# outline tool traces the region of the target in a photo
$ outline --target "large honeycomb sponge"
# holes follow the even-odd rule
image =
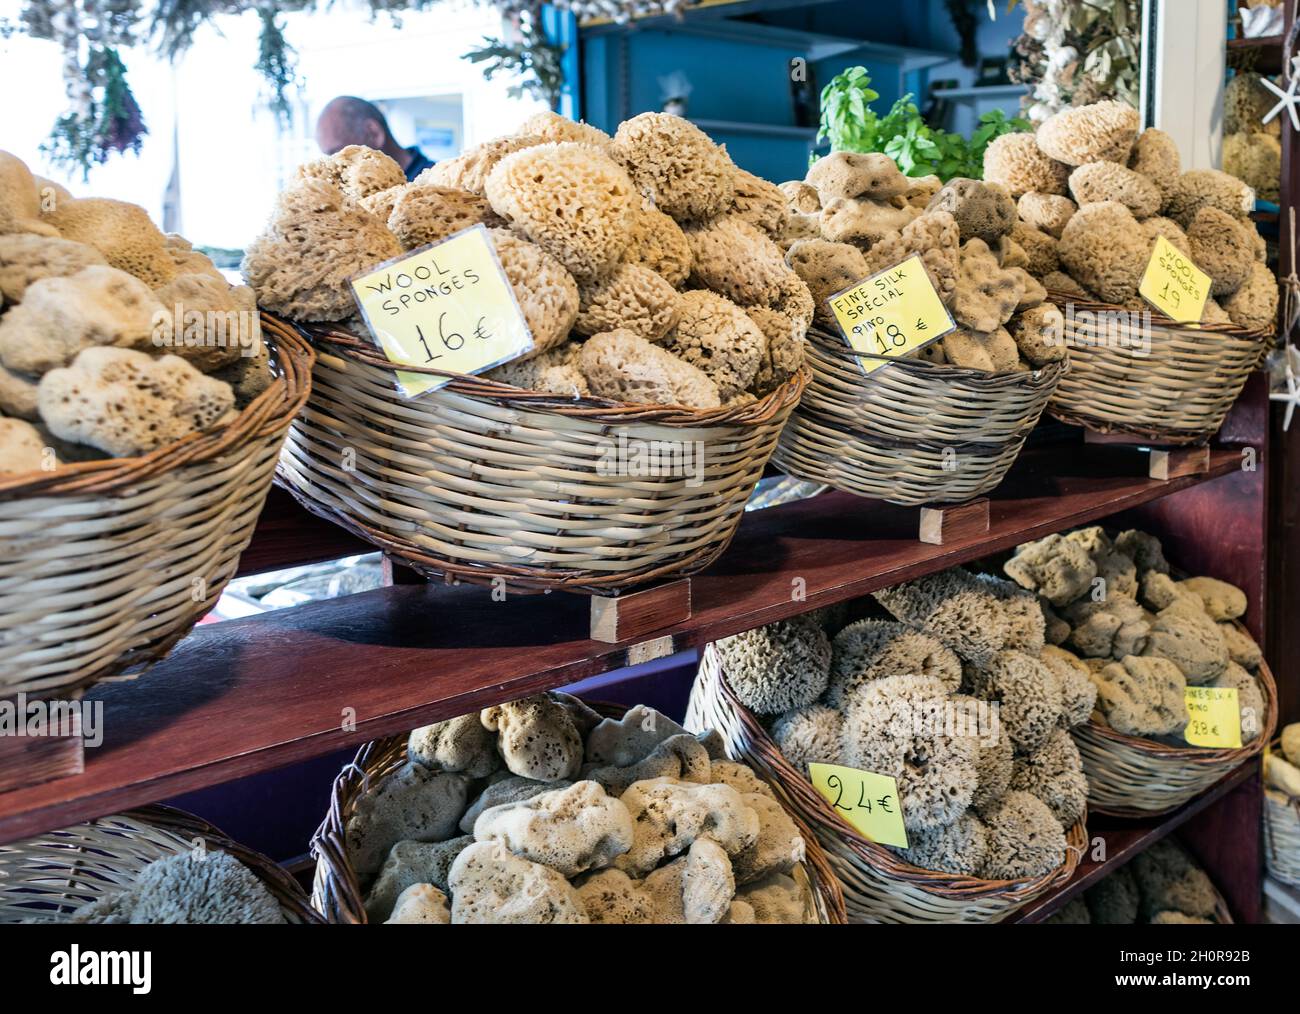
[[[594,336],[584,343],[578,357],[578,366],[594,396],[622,402],[676,405],[699,409],[717,408],[721,403],[717,386],[705,373],[668,352],[628,331],[619,330]]]
[[[1125,205],[1138,218],[1146,218],[1157,213],[1163,202],[1163,196],[1155,184],[1144,175],[1112,162],[1093,162],[1075,168],[1069,178],[1070,192],[1080,207],[1105,201],[1116,201]]]
[[[1189,254],[1198,267],[1212,278],[1211,294],[1216,297],[1228,296],[1237,291],[1250,277],[1255,263],[1252,244],[1245,225],[1216,207],[1206,206],[1197,211],[1187,228]]]
[[[614,153],[628,171],[640,192],[651,199],[659,210],[680,221],[705,219],[721,213],[735,200],[734,167],[729,157],[699,128],[685,119],[665,113],[647,112],[623,122],[614,137]]]
[[[749,389],[763,361],[766,341],[762,333],[743,310],[721,295],[705,290],[694,290],[680,294],[678,319],[665,343],[665,348],[684,362],[699,369],[712,380],[724,403]]]
[[[580,347],[577,343],[567,342],[526,359],[510,361],[483,374],[484,378],[524,389],[576,398],[588,396],[590,392],[586,379],[577,367],[577,357]]]
[[[549,110],[544,110],[526,119],[516,131],[516,136],[541,138],[544,142],[573,142],[591,145],[602,150],[607,150],[612,143],[612,138],[606,133],[598,128],[580,121],[575,121]]]
[[[833,658],[829,680],[823,699],[834,708],[845,709],[866,684],[885,677],[907,673],[937,678],[950,692],[958,689],[962,676],[961,664],[956,654],[937,638],[923,629],[898,622],[869,618],[850,623],[837,633],[832,642]]]
[[[609,273],[622,257],[630,241],[633,218],[639,205],[629,174],[589,144],[561,143],[538,145],[515,152],[500,160],[486,179],[486,195],[494,211],[508,221],[512,227],[556,257],[579,281],[590,281]]]
[[[692,254],[691,278],[697,284],[721,294],[742,306],[771,304],[777,300],[789,271],[777,245],[762,232],[747,222],[734,216],[724,216],[703,224],[689,227],[685,232]]]
[[[814,162],[807,174],[806,182],[817,190],[824,208],[830,200],[861,198],[876,201],[885,201],[908,193],[910,182],[890,157],[881,153],[859,153],[836,151]]]
[[[1045,154],[1038,145],[1033,132],[1012,132],[994,139],[985,150],[983,165],[984,181],[1001,184],[1011,196],[1017,198],[1028,192],[1058,195],[1065,195],[1069,167]]]
[[[630,241],[623,255],[623,262],[640,266],[655,272],[675,287],[683,284],[689,276],[692,262],[691,246],[681,228],[672,218],[653,208],[639,208],[633,215]]]
[[[1225,171],[1239,178],[1252,187],[1261,199],[1274,202],[1279,201],[1282,151],[1279,139],[1263,134],[1236,133],[1224,136],[1223,163]]]
[[[454,158],[441,161],[425,170],[411,182],[418,185],[428,184],[462,190],[482,196],[485,190],[486,179],[499,160],[513,152],[545,142],[544,138],[533,135],[516,135],[493,139],[471,148]]]
[[[997,245],[999,238],[1011,232],[1017,220],[1016,205],[1007,190],[997,184],[962,178],[949,180],[927,205],[928,211],[946,211],[952,215],[957,223],[962,241],[978,238],[991,246]]]
[[[955,320],[968,329],[985,334],[995,331],[1012,318],[1023,295],[1023,287],[1013,273],[999,266],[996,257],[982,240],[972,238],[962,246],[956,290],[949,307]]]
[[[1020,197],[1017,206],[1018,213],[1021,220],[1031,226],[1059,239],[1066,224],[1077,210],[1077,205],[1066,196],[1036,192],[1027,192]]]
[[[585,336],[624,328],[648,341],[657,342],[666,336],[678,319],[680,296],[671,284],[648,268],[623,263],[610,275],[594,283],[580,287],[580,308],[573,329]]]
[[[332,155],[323,156],[299,167],[298,179],[317,179],[339,188],[350,198],[357,201],[405,183],[406,179],[403,171],[396,161],[383,152],[360,145],[349,145]]]
[[[543,352],[566,341],[579,311],[580,301],[578,284],[559,261],[540,247],[523,239],[506,229],[492,229],[489,234],[503,269],[511,285],[534,340],[533,354]]]
[[[91,265],[106,265],[107,261],[101,252],[87,244],[28,233],[0,234],[0,299],[3,303],[14,304],[21,302],[28,286],[42,278],[70,276]]]
[[[485,198],[465,191],[425,184],[412,184],[403,188],[395,200],[387,221],[388,227],[407,250],[438,242],[464,229],[477,224],[500,224]]]
[[[1113,200],[1081,207],[1065,226],[1058,249],[1061,262],[1073,277],[1104,302],[1124,304],[1135,296],[1149,258],[1149,241],[1126,206]]]
[[[1010,880],[1043,876],[1064,863],[1067,846],[1064,830],[1047,805],[1036,797],[1024,791],[1011,790],[983,813],[988,847],[987,858],[981,873],[985,879]]]
[[[1149,127],[1140,134],[1135,143],[1127,167],[1148,179],[1159,191],[1163,200],[1167,200],[1181,174],[1181,157],[1175,141],[1170,135],[1156,128]]]
[[[135,276],[154,289],[164,285],[178,273],[166,246],[166,238],[154,225],[143,208],[126,202],[101,198],[84,198],[58,202],[54,211],[45,216],[45,220],[56,228],[64,239],[84,243],[99,250],[110,265]]]
[[[1243,328],[1269,330],[1276,324],[1279,301],[1279,291],[1276,277],[1263,262],[1255,261],[1252,266],[1250,275],[1238,290],[1223,301],[1223,308],[1233,323]]]
[[[862,251],[848,244],[833,243],[820,239],[806,239],[793,244],[787,253],[787,262],[809,289],[814,301],[816,319],[833,324],[835,319],[826,302],[831,296],[844,290],[869,276],[871,272]]]
[[[1090,105],[1063,109],[1040,124],[1036,133],[1037,144],[1047,156],[1071,166],[1080,166],[1091,162],[1106,161],[1127,164],[1138,132],[1139,120],[1137,110],[1123,102],[1104,101]]]
[[[1165,201],[1164,213],[1185,229],[1189,227],[1197,212],[1206,207],[1212,207],[1234,218],[1243,219],[1253,210],[1255,197],[1253,190],[1244,182],[1227,173],[1212,169],[1194,169],[1183,172]]]
[[[727,683],[745,707],[759,715],[777,715],[813,704],[827,687],[831,658],[830,640],[820,626],[804,615],[781,621],[714,642]]]
[[[357,307],[347,280],[403,253],[402,245],[383,223],[344,195],[342,191],[320,180],[305,180],[281,192],[265,231],[247,248],[241,269],[263,308],[302,321],[342,321],[353,315]]]
[[[735,166],[733,170],[734,197],[729,213],[747,222],[773,238],[780,236],[787,226],[790,215],[785,195],[777,185]]]

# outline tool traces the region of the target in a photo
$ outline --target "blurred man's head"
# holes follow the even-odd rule
[[[333,98],[323,109],[316,123],[316,140],[323,153],[330,156],[348,145],[362,145],[385,152],[394,157],[402,150],[393,137],[384,116],[376,106],[365,100],[350,95]]]

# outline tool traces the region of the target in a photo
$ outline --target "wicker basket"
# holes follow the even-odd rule
[[[297,924],[321,922],[296,881],[272,860],[237,843],[200,818],[166,806],[155,805],[99,819],[23,841],[0,845],[0,923],[59,921],[80,906],[132,882],[142,867],[157,859],[188,852],[200,844],[206,850],[227,852],[251,870],[276,898],[287,922]]]
[[[88,462],[0,479],[0,694],[69,694],[100,679],[140,669],[162,658],[214,605],[249,540],[271,484],[277,460],[289,424],[306,400],[313,354],[295,331],[264,315],[264,331],[279,377],[228,424],[177,441],[142,457]]]
[[[1230,324],[1180,325],[1152,309],[1149,328],[1122,308],[1061,293],[1051,294],[1065,312],[1064,335],[1071,367],[1058,386],[1047,411],[1062,421],[1102,433],[1120,433],[1173,445],[1203,443],[1215,434],[1265,350],[1270,332],[1249,331]],[[1111,325],[1077,319],[1078,312],[1118,314]]]
[[[346,854],[345,839],[346,823],[359,796],[406,762],[407,737],[393,737],[370,742],[362,747],[353,762],[345,768],[335,780],[328,814],[312,841],[311,851],[317,862],[311,902],[329,923],[367,923],[363,892]],[[795,870],[796,880],[805,885],[818,923],[845,924],[844,899],[826,856],[796,814],[791,813],[804,838],[806,850],[805,862]],[[621,717],[626,710],[623,706],[595,703],[590,706],[608,717]]]
[[[815,329],[808,334],[807,358],[814,377],[783,433],[773,461],[792,475],[859,495],[905,505],[963,502],[989,492],[1002,481],[1067,368],[1059,363],[1031,373],[990,373],[914,360],[897,360],[867,376],[858,366],[858,360],[876,358],[855,352],[828,332]]]
[[[1264,795],[1264,819],[1265,857],[1267,869],[1277,879],[1291,885],[1300,886],[1300,798],[1290,796],[1276,789],[1266,788]],[[1280,750],[1280,739],[1272,741],[1271,748],[1275,752]]]
[[[484,584],[499,578],[516,590],[614,591],[668,576],[691,574],[708,566],[728,544],[786,420],[808,380],[805,371],[756,404],[707,411],[562,398],[459,374],[443,388],[409,400],[395,390],[395,368],[370,342],[335,330],[314,327],[308,334],[319,351],[309,406],[291,430],[280,467],[280,478],[309,509],[379,547],[425,575]],[[642,477],[610,473],[611,454],[638,441],[703,447],[703,474]],[[409,370],[442,376],[439,370]]]
[[[1168,745],[1151,740],[1120,734],[1095,718],[1070,731],[1080,751],[1090,788],[1089,806],[1098,812],[1124,817],[1144,817],[1168,812],[1188,802],[1250,758],[1260,753],[1278,722],[1277,688],[1267,663],[1262,660],[1256,673],[1267,711],[1261,730],[1254,740],[1235,750]]]
[[[788,762],[759,721],[739,702],[724,678],[718,653],[711,644],[703,652],[687,715],[687,728],[715,727],[723,734],[729,755],[748,764],[772,785],[783,805],[805,825],[811,827],[827,853],[844,890],[845,903],[850,923],[990,923],[1006,918],[1042,894],[1069,881],[1086,848],[1087,838],[1083,818],[1067,831],[1067,849],[1058,868],[1040,877],[1013,881],[994,881],[934,872],[908,864],[891,851],[864,838],[829,806],[808,779]]]

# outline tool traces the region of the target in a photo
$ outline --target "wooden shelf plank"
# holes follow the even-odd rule
[[[636,646],[590,641],[588,599],[560,594],[493,601],[489,588],[397,585],[245,619],[200,626],[162,663],[138,680],[97,686],[88,697],[103,704],[104,745],[86,751],[84,774],[0,795],[0,841],[11,840],[284,765],[622,667]],[[656,634],[677,651],[1013,547],[1022,542],[1104,517],[1239,470],[1242,456],[1234,449],[1214,450],[1208,473],[1161,482],[1147,478],[1143,458],[1124,449],[1071,444],[1030,448],[990,502],[990,531],[937,546],[916,541],[917,512],[837,493],[748,514],[734,543],[715,565],[693,579],[693,617]]]
[[[1098,836],[1105,840],[1106,858],[1099,862],[1086,854],[1071,880],[1058,889],[1038,898],[1007,921],[1018,923],[1040,923],[1073,899],[1153,844],[1171,833],[1248,781],[1258,777],[1258,761],[1252,760],[1242,764],[1201,795],[1169,814],[1142,820],[1127,820],[1099,815],[1091,816],[1088,822],[1089,843]]]

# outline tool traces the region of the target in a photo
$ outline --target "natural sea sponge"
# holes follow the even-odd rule
[[[610,796],[620,796],[635,782],[656,778],[667,777],[683,781],[703,784],[717,780],[712,778],[712,766],[706,747],[692,734],[684,732],[669,737],[658,744],[644,757],[626,766],[585,764],[582,770],[582,778],[599,783]]]
[[[1067,828],[1080,820],[1085,811],[1088,792],[1088,782],[1083,772],[1080,754],[1069,733],[1064,729],[1057,728],[1037,750],[1016,759],[1009,786],[1011,791],[1025,791],[1035,796],[1047,805],[1061,825]]]
[[[452,923],[459,924],[582,924],[589,922],[582,900],[561,874],[547,867],[513,855],[497,842],[475,842],[458,855],[450,871],[449,880],[452,896]]]
[[[1229,652],[1229,658],[1233,662],[1249,670],[1256,669],[1262,660],[1262,651],[1253,638],[1234,622],[1225,621],[1217,623]]]
[[[1159,540],[1153,536],[1135,529],[1121,531],[1115,538],[1113,544],[1115,550],[1129,556],[1134,562],[1139,579],[1152,571],[1159,573],[1168,574],[1170,569]]]
[[[1027,792],[1011,790],[983,814],[988,851],[981,875],[985,879],[1010,880],[1043,876],[1063,863],[1067,846],[1064,829],[1045,804]]]
[[[1060,726],[1070,728],[1087,722],[1096,703],[1097,689],[1092,681],[1088,665],[1067,650],[1051,644],[1044,646],[1039,659],[1053,672],[1062,691],[1062,711]]]
[[[412,761],[434,770],[460,772],[474,778],[486,777],[498,768],[495,738],[482,724],[477,712],[412,730],[408,738],[408,758]]]
[[[909,863],[922,869],[962,876],[978,876],[985,865],[988,857],[988,844],[986,828],[978,817],[968,813],[962,815],[951,823],[931,830],[908,832],[908,848],[891,849]]]
[[[1004,564],[1004,573],[1022,587],[1040,593],[1054,606],[1064,606],[1087,591],[1096,575],[1096,563],[1079,543],[1067,541],[1063,535],[1054,534],[1039,540],[1023,544],[1016,548],[1014,555]]]
[[[1276,275],[1261,261],[1254,261],[1248,278],[1234,293],[1223,300],[1223,309],[1232,323],[1249,330],[1272,330],[1276,324],[1279,304],[1279,290]]]
[[[1158,656],[1128,656],[1120,661],[1108,663],[1091,674],[1098,690],[1097,708],[1110,726],[1120,733],[1137,736],[1156,736],[1178,733],[1186,726],[1188,719],[1185,697],[1186,680],[1175,664]]]
[[[537,137],[546,142],[574,142],[590,145],[598,149],[608,149],[613,139],[605,132],[596,127],[581,121],[575,121],[549,110],[544,110],[526,119],[516,130],[516,136],[528,138]]]
[[[170,355],[155,358],[135,350],[107,347],[85,348],[69,367],[51,370],[42,378],[38,390],[39,414],[52,433],[61,439],[90,445],[116,457],[142,454],[218,423],[233,407],[234,395],[228,384],[203,375],[182,358]]]
[[[1198,267],[1212,278],[1211,295],[1218,297],[1227,296],[1237,291],[1251,276],[1255,263],[1253,249],[1245,227],[1231,216],[1214,207],[1205,207],[1198,210],[1187,227],[1189,254]]]
[[[1067,274],[1056,269],[1040,277],[1045,288],[1051,293],[1061,293],[1080,298],[1092,298],[1090,293]]]
[[[807,183],[817,190],[824,208],[830,200],[861,198],[876,201],[887,201],[893,197],[907,194],[910,183],[890,157],[881,153],[861,153],[835,151],[813,163],[805,178]]]
[[[389,918],[383,921],[393,924],[451,924],[451,915],[448,900],[445,894],[435,886],[428,884],[412,884],[401,893],[396,900]]]
[[[820,216],[821,233],[826,239],[836,242],[850,242],[865,248],[871,248],[897,233],[921,213],[909,204],[899,208],[884,202],[851,198],[835,198],[824,203]]]
[[[438,842],[400,841],[393,846],[365,898],[365,905],[368,922],[381,923],[388,919],[402,893],[417,884],[431,885],[446,893],[448,889],[448,879],[451,867],[458,855],[475,841],[470,834]]]
[[[1144,654],[1166,659],[1175,664],[1190,685],[1204,685],[1222,674],[1229,662],[1228,649],[1217,624],[1199,607],[1200,603],[1183,599],[1179,599],[1160,611],[1152,622]]]
[[[633,219],[640,204],[630,178],[617,163],[588,145],[569,143],[539,145],[517,151],[500,160],[486,179],[485,192],[493,210],[524,236],[554,256],[580,282],[591,281],[610,272],[621,259],[630,242]]]
[[[687,733],[683,727],[657,710],[645,705],[636,705],[626,711],[621,719],[605,718],[589,732],[586,743],[586,762],[595,765],[629,766],[643,759],[665,740]]]
[[[1064,337],[1064,316],[1054,303],[1045,302],[1018,313],[1011,321],[1009,331],[1022,357],[1034,367],[1042,367],[1052,362],[1063,361],[1066,357],[1066,347]]]
[[[1032,132],[1012,132],[996,138],[986,148],[983,160],[983,177],[985,181],[1001,184],[1013,198],[1029,192],[1057,195],[1065,194],[1069,167],[1045,154],[1038,145]]]
[[[1005,328],[999,327],[987,334],[960,327],[945,336],[942,343],[946,362],[951,365],[990,372],[1009,372],[1017,369],[1019,360],[1017,345]]]
[[[697,839],[689,848],[686,855],[652,872],[642,883],[642,888],[652,901],[656,924],[672,924],[712,925],[719,922],[728,914],[735,891],[735,880],[727,853],[715,843],[706,839]]]
[[[1021,588],[1015,584],[991,574],[977,574],[977,579],[1001,602],[1007,621],[1007,635],[1003,645],[1007,648],[1022,651],[1037,656],[1045,645],[1045,618],[1037,595]]]
[[[771,728],[772,738],[791,765],[801,773],[806,773],[811,763],[838,763],[843,717],[839,709],[819,704],[812,704],[786,712],[778,718]]]
[[[1016,205],[1007,190],[997,184],[963,178],[949,180],[927,205],[927,211],[946,211],[952,214],[959,228],[962,241],[977,239],[994,246],[1000,237],[1011,232],[1017,220]]]
[[[947,687],[936,678],[913,675],[895,675],[871,683],[862,689],[846,711],[842,736],[844,764],[896,778],[905,828],[911,830],[931,830],[952,823],[969,807],[978,782],[976,762],[980,743],[974,735],[949,735]]]
[[[783,874],[775,874],[760,881],[739,887],[733,905],[733,914],[741,904],[752,911],[753,922],[760,924],[798,924],[817,921],[810,912],[806,893],[793,878]]]
[[[1127,866],[1123,866],[1106,876],[1084,894],[1093,924],[1131,925],[1137,921],[1139,902],[1138,888],[1131,869]]]
[[[1011,231],[1010,238],[1027,256],[1026,270],[1032,275],[1041,279],[1058,269],[1060,263],[1058,239],[1039,229],[1025,222],[1017,221]]]
[[[346,851],[353,868],[362,876],[378,873],[394,844],[405,841],[426,842],[446,841],[456,835],[460,814],[464,810],[469,779],[461,774],[435,772],[418,764],[407,762],[358,799],[345,827]]]
[[[722,401],[717,385],[701,370],[677,357],[662,347],[648,342],[629,331],[618,330],[594,336],[584,343],[578,357],[578,365],[594,396],[622,402],[676,405],[699,409],[718,408]]]
[[[1141,654],[1146,646],[1150,631],[1149,615],[1135,600],[1119,595],[1111,595],[1102,600],[1084,599],[1067,606],[1064,616],[1072,626],[1068,644],[1082,656],[1122,658],[1127,655]]]
[[[1279,137],[1284,116],[1275,117],[1267,124],[1261,122],[1278,99],[1264,84],[1264,76],[1256,72],[1237,71],[1226,83],[1223,96],[1223,129],[1225,134],[1247,131],[1258,131]]]
[[[942,189],[943,183],[942,179],[937,175],[932,174],[924,177],[908,177],[908,188],[904,198],[909,205],[924,210],[936,194]]]
[[[675,287],[683,284],[689,275],[692,263],[691,246],[681,228],[671,217],[653,208],[639,208],[634,213],[631,226],[631,237],[623,256],[623,263],[637,265],[653,271]]]
[[[26,421],[13,418],[0,418],[0,472],[10,474],[41,470],[46,461],[46,442],[36,428]]]
[[[156,326],[162,334],[170,334],[172,322],[169,311],[143,282],[118,269],[94,264],[69,277],[48,277],[33,283],[26,291],[24,302],[0,316],[0,361],[7,370],[36,375],[70,364],[81,350],[103,346],[151,350]]]
[[[320,180],[306,180],[281,192],[271,217],[262,234],[247,247],[241,269],[263,308],[300,321],[341,321],[353,315],[357,307],[347,280],[403,253],[402,245],[383,223],[344,195],[341,191]]]
[[[677,321],[664,343],[664,348],[684,362],[704,373],[716,386],[722,400],[726,401],[747,390],[752,384],[764,357],[766,338],[741,308],[717,293],[702,289],[682,293],[678,302],[679,311]]]
[[[621,264],[609,276],[580,287],[580,309],[572,328],[580,334],[591,335],[621,329],[629,331],[650,342],[657,342],[664,338],[678,319],[679,295],[672,285],[649,269],[635,265]]]
[[[1064,109],[1045,120],[1036,131],[1037,144],[1046,155],[1072,167],[1099,161],[1108,161],[1126,165],[1138,133],[1139,119],[1137,111],[1126,103],[1115,101],[1104,101],[1089,105]]]
[[[550,393],[571,398],[586,397],[591,393],[586,379],[577,367],[577,359],[581,346],[575,342],[565,343],[528,358],[512,360],[481,375],[486,379],[528,390]]]
[[[1277,202],[1279,198],[1282,157],[1281,145],[1278,139],[1264,134],[1248,133],[1226,134],[1223,143],[1223,166],[1225,171],[1247,183],[1256,193],[1260,199]]]
[[[750,387],[751,391],[761,396],[768,394],[798,372],[804,362],[805,338],[814,314],[814,304],[805,284],[792,271],[787,273],[786,292],[776,307],[749,307],[744,310],[765,338],[764,352]]]
[[[933,285],[943,301],[951,300],[958,287],[959,264],[961,253],[960,232],[955,220],[947,211],[932,211],[920,215],[904,227],[899,235],[902,247],[895,263],[910,253],[919,255]],[[885,263],[880,269],[893,266]]]
[[[1020,197],[1017,206],[1019,218],[1029,225],[1059,239],[1065,225],[1077,210],[1077,205],[1068,197],[1057,194],[1049,194],[1037,192],[1027,192]]]
[[[789,874],[805,851],[805,844],[797,826],[780,803],[768,792],[743,795],[743,800],[759,817],[759,830],[755,841],[731,856],[731,865],[736,883],[743,884],[754,882],[776,873]]]
[[[656,920],[655,903],[645,890],[643,882],[633,880],[621,870],[606,868],[592,873],[574,882],[576,890],[591,923],[620,925],[651,924]]]
[[[715,642],[727,683],[745,707],[759,715],[776,715],[811,704],[821,696],[828,683],[831,659],[831,643],[822,628],[805,616],[798,616],[738,634]]]
[[[396,161],[383,152],[361,145],[348,145],[332,155],[326,155],[300,166],[297,175],[301,180],[318,180],[340,189],[350,198],[356,201],[406,183],[405,174]]]
[[[631,176],[638,191],[651,199],[659,210],[678,220],[703,220],[721,213],[734,201],[735,169],[728,156],[700,129],[685,119],[664,113],[647,112],[622,122],[614,138],[614,154]]]
[[[440,161],[424,171],[411,182],[416,185],[431,184],[437,186],[454,188],[482,196],[485,190],[486,178],[499,160],[516,151],[543,143],[545,139],[535,135],[517,135],[493,139],[470,148],[457,157]]]
[[[1244,615],[1247,609],[1247,599],[1245,593],[1239,588],[1226,582],[1214,578],[1201,576],[1188,578],[1180,582],[1181,588],[1197,595],[1201,600],[1208,615],[1215,621],[1236,619]]]
[[[977,664],[985,664],[1003,647],[1008,633],[1007,618],[998,599],[971,574],[959,567],[894,586],[874,593],[874,598],[898,620],[914,625],[931,633],[964,660]]]
[[[815,187],[806,181],[800,180],[783,182],[777,186],[786,200],[788,210],[793,214],[816,215],[821,209],[820,197]]]
[[[1132,864],[1134,877],[1141,899],[1139,910],[1142,917],[1152,921],[1160,913],[1175,912],[1194,919],[1209,920],[1216,912],[1218,895],[1209,878],[1176,842],[1165,839],[1154,844],[1134,857]]]
[[[1052,669],[1035,656],[1013,650],[1004,650],[995,654],[983,668],[971,667],[966,674],[975,697],[989,701],[1000,701],[1000,719],[1017,751],[1024,753],[1036,751],[1049,739],[1060,723],[1064,708],[1063,691]]]
[[[826,302],[830,297],[867,278],[871,273],[863,252],[848,244],[834,243],[819,239],[797,241],[787,252],[786,261],[809,289],[814,301],[816,318],[833,325],[835,318]]]
[[[1236,689],[1238,696],[1238,702],[1241,738],[1243,744],[1253,741],[1261,732],[1266,712],[1266,703],[1259,686],[1254,677],[1239,665],[1230,661],[1222,674],[1210,682],[1209,686],[1222,689]]]
[[[760,818],[736,790],[722,784],[695,784],[661,778],[635,783],[619,798],[631,815],[636,829],[632,848],[614,859],[614,866],[634,876],[642,876],[659,865],[663,859],[676,856],[687,850],[698,838],[709,838],[730,855],[738,854],[758,840]]]
[[[955,652],[923,628],[902,623],[876,619],[863,619],[847,625],[837,633],[832,643],[832,663],[824,700],[834,708],[845,709],[861,687],[874,680],[898,674],[918,674],[938,678],[948,689],[956,691],[961,681],[961,664]]]
[[[483,811],[475,821],[473,834],[477,841],[498,841],[514,854],[549,867],[570,878],[589,870],[607,866],[632,846],[634,831],[631,816],[626,807],[594,781],[586,780],[523,800],[496,806]]]
[[[164,238],[164,244],[168,254],[176,268],[177,275],[198,274],[205,274],[225,281],[225,277],[208,256],[199,251],[194,250],[192,244],[182,236],[168,233]]]
[[[468,835],[472,834],[475,821],[480,814],[489,808],[528,799],[537,794],[566,787],[572,783],[566,780],[546,782],[514,775],[504,772],[497,772],[462,815],[458,825],[461,831]]]
[[[1254,209],[1254,193],[1248,185],[1230,174],[1211,169],[1195,169],[1182,173],[1166,201],[1164,212],[1186,230],[1198,212],[1207,207],[1214,208],[1235,219],[1244,219]]]
[[[725,216],[688,228],[684,231],[692,253],[691,279],[698,285],[722,295],[741,305],[771,304],[779,298],[782,286],[789,272],[780,250],[773,241],[755,227],[734,216]]]
[[[484,197],[465,191],[428,184],[413,184],[405,187],[394,203],[387,220],[388,227],[407,250],[439,242],[460,231],[477,224],[500,224],[499,220]]]
[[[955,320],[970,330],[986,334],[995,331],[1010,320],[1024,294],[1018,278],[1010,271],[999,266],[996,258],[982,240],[972,238],[962,246],[956,291],[948,306]]]
[[[92,265],[106,265],[107,261],[101,252],[88,244],[27,233],[0,235],[0,303],[18,304],[23,300],[26,288],[42,278],[71,276]]]
[[[1175,248],[1184,253],[1189,253],[1190,247],[1187,235],[1179,225],[1171,219],[1161,216],[1153,216],[1139,223],[1140,228],[1148,240],[1150,249],[1154,249],[1156,238],[1162,236],[1170,242]]]
[[[47,223],[41,221],[42,207],[42,193],[37,181],[26,164],[20,159],[6,151],[0,151],[0,234],[36,234],[46,236],[57,236],[59,232]]]
[[[99,250],[110,265],[135,276],[152,288],[157,288],[175,277],[177,270],[168,252],[165,236],[154,225],[143,208],[130,203],[102,198],[84,198],[59,203],[45,218],[45,222],[55,227],[64,239],[84,243]]]
[[[1094,162],[1077,167],[1071,173],[1069,179],[1070,192],[1080,207],[1105,201],[1115,201],[1127,206],[1136,218],[1145,218],[1157,214],[1163,202],[1163,196],[1155,184],[1144,175],[1112,162]]]
[[[982,811],[996,802],[1007,791],[1014,768],[1014,743],[999,719],[981,732],[979,750],[976,761],[977,787],[972,799],[972,807],[977,811]],[[977,703],[978,699],[963,695],[954,699]],[[976,710],[974,717],[978,730],[979,714]]]
[[[180,275],[153,293],[167,313],[154,317],[154,346],[166,347],[205,373],[213,373],[231,365],[241,358],[253,358],[261,348],[262,333],[255,295],[248,286],[232,286],[223,278],[204,273]]]
[[[1072,276],[1103,301],[1124,304],[1135,295],[1150,256],[1149,242],[1128,208],[1118,202],[1106,201],[1081,207],[1065,226],[1058,248],[1061,263]]]
[[[579,312],[580,296],[577,282],[558,260],[539,246],[523,239],[506,229],[490,229],[489,236],[533,338],[534,348],[530,355],[544,352],[566,342]]]
[[[1127,167],[1147,178],[1159,191],[1163,203],[1172,192],[1181,173],[1181,157],[1176,143],[1168,133],[1149,126],[1136,139]]]
[[[546,693],[491,707],[479,713],[484,728],[497,733],[497,749],[512,774],[541,781],[554,781],[571,778],[577,774],[583,759],[584,732],[574,711],[559,694]]]
[[[747,222],[773,238],[781,235],[788,223],[789,215],[785,195],[777,185],[737,167],[733,167],[733,179],[734,197],[728,213]]]

